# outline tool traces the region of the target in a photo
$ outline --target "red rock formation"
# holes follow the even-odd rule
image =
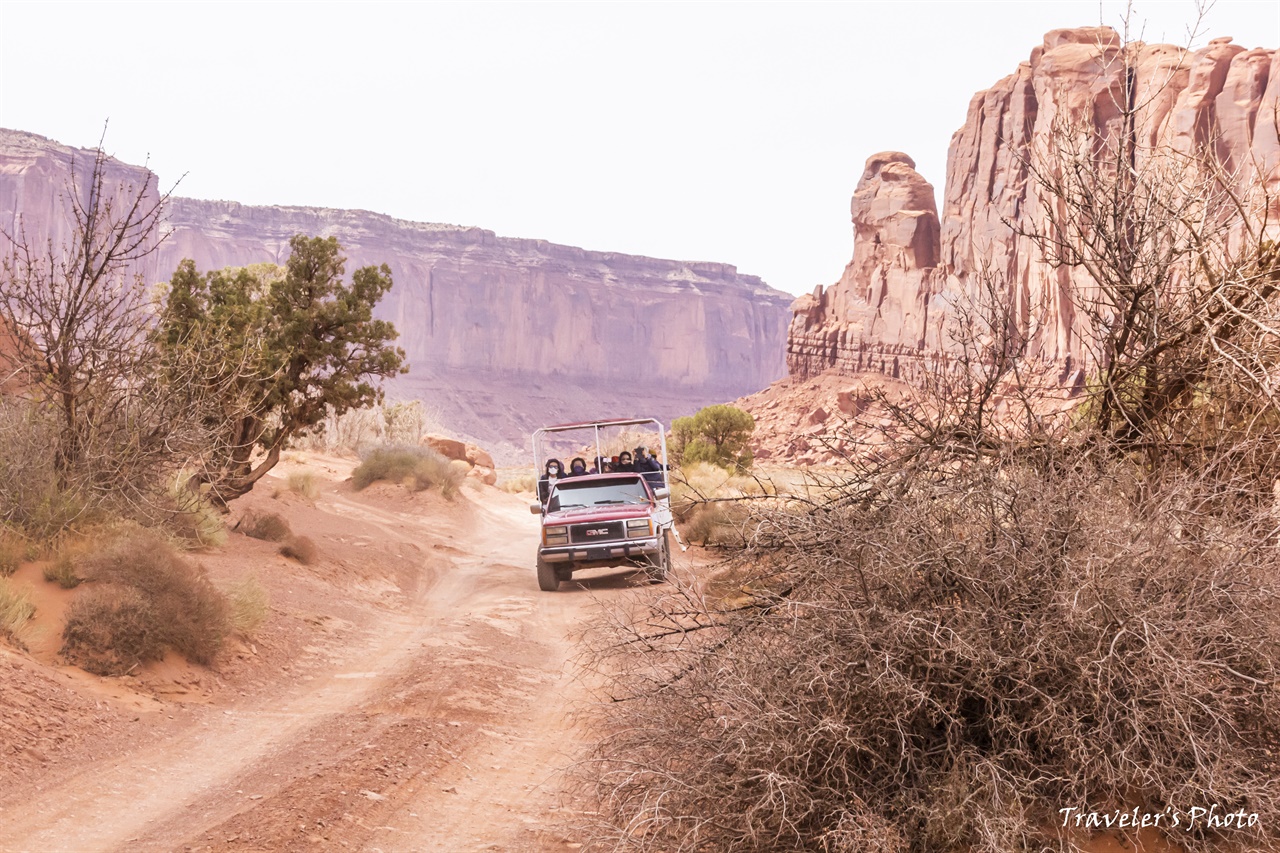
[[[939,238],[939,224],[932,186],[919,175],[911,158],[899,152],[882,152],[869,158],[850,205],[855,233],[854,256],[837,285],[799,298],[792,304],[793,318],[788,341],[788,366],[792,375],[803,377],[834,367],[848,374],[874,370],[895,376],[908,375],[919,368],[919,358],[929,342],[929,310],[936,291]]]
[[[1083,272],[1049,268],[1030,239],[1018,237],[1009,225],[1042,222],[1045,200],[1027,165],[1044,157],[1055,127],[1065,124],[1092,126],[1106,139],[1126,130],[1120,124],[1126,69],[1133,69],[1139,146],[1166,145],[1184,153],[1210,146],[1243,189],[1266,185],[1274,205],[1280,197],[1280,51],[1243,48],[1221,38],[1192,53],[1169,45],[1123,44],[1109,27],[1051,31],[1018,70],[971,100],[965,124],[952,137],[937,242],[928,244],[933,208],[925,182],[909,168],[906,155],[873,156],[854,196],[855,257],[838,284],[795,302],[788,346],[788,366],[792,377],[805,378],[832,367],[847,374],[871,370],[909,378],[911,371],[943,360],[947,346],[943,325],[948,306],[976,295],[983,276],[992,275],[1008,289],[1012,323],[1028,336],[1031,355],[1053,363],[1084,362],[1090,332],[1066,295],[1073,286],[1087,285]],[[886,168],[904,173],[896,186]]]

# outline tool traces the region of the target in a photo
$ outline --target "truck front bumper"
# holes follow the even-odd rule
[[[630,559],[659,553],[660,547],[658,538],[648,538],[633,540],[623,540],[586,546],[581,544],[565,546],[547,547],[540,548],[540,555],[547,563],[583,562]]]

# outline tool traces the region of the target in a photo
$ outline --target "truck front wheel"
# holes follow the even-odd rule
[[[652,583],[660,583],[666,580],[671,567],[671,554],[669,542],[669,531],[664,528],[659,543],[659,552],[650,558],[650,564],[646,571]]]
[[[554,566],[547,562],[540,556],[537,559],[537,578],[539,587],[541,591],[557,591],[559,587],[560,581]]]

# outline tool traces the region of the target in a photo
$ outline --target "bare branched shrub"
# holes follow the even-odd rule
[[[285,539],[279,550],[283,556],[296,560],[304,565],[312,565],[318,560],[319,552],[313,540],[305,536],[292,535]]]
[[[195,663],[208,664],[218,652],[230,628],[227,600],[208,579],[202,568],[180,556],[162,536],[138,530],[81,559],[80,570],[91,585],[72,603],[64,632],[63,657],[97,674],[121,674],[142,663],[161,658],[169,648]]]
[[[1275,836],[1280,822],[1280,781],[1276,760],[1280,711],[1275,687],[1280,647],[1275,553],[1256,544],[1271,538],[1274,522],[1266,516],[1189,537],[1187,531],[1206,521],[1194,482],[1155,508],[1138,502],[1143,487],[1126,467],[1096,467],[1052,456],[1041,465],[1020,457],[958,470],[946,479],[865,508],[771,512],[749,557],[756,595],[725,611],[690,589],[659,600],[637,617],[620,620],[597,642],[612,680],[601,745],[590,768],[606,828],[597,828],[602,847],[641,850],[1007,850],[1071,848],[1048,832],[1061,808],[1165,810],[1212,804],[1260,814],[1260,828],[1215,839],[1247,846]]]
[[[293,445],[301,449],[328,452],[362,452],[376,445],[416,445],[426,433],[446,433],[438,407],[429,407],[420,400],[383,402],[379,405],[350,410],[337,417],[330,407],[323,421],[323,428],[301,435]]]

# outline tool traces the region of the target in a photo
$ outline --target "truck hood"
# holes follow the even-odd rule
[[[649,518],[653,508],[651,504],[645,504],[616,505],[576,508],[547,513],[545,517],[544,526],[555,524],[572,524],[588,522],[601,522],[635,518]]]

